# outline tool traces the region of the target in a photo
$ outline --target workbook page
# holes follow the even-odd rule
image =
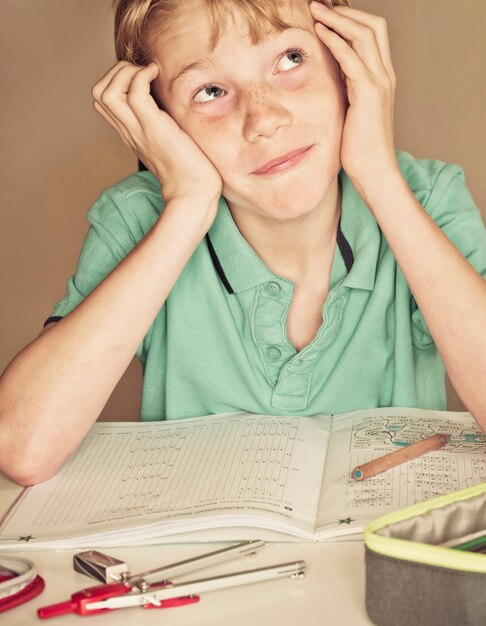
[[[197,418],[147,423],[96,423],[77,451],[53,479],[29,489],[15,510],[1,526],[0,543],[17,540],[21,537],[31,537],[30,541],[51,537],[83,535],[123,528],[128,532],[132,527],[163,522],[172,530],[186,519],[188,528],[204,527],[223,525],[222,516],[232,516],[233,523],[245,515],[265,527],[281,524],[296,526],[306,532],[314,531],[331,417],[314,418],[282,417],[244,413],[230,413]]]
[[[356,412],[334,416],[329,444],[318,516],[319,534],[333,536],[355,532],[371,519],[401,508],[486,481],[486,436],[469,413],[392,408]],[[438,433],[450,434],[450,440],[443,449],[429,453],[362,481],[351,479],[353,468]]]

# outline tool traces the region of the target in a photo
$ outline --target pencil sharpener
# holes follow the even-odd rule
[[[123,574],[128,572],[128,567],[126,563],[115,558],[95,550],[90,550],[78,553],[73,556],[73,564],[74,570],[79,572],[101,582],[108,583],[119,581],[124,578]]]

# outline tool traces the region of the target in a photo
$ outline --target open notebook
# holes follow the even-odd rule
[[[359,537],[369,519],[435,496],[486,481],[486,438],[469,413],[432,411],[406,408],[386,408],[340,414],[305,417],[259,415],[241,412],[159,422],[95,423],[77,450],[53,479],[25,489],[0,524],[0,549],[108,547],[118,545],[197,541],[219,541],[258,538],[269,540],[322,540]],[[359,483],[349,476],[354,467],[439,431],[451,435],[446,447]]]

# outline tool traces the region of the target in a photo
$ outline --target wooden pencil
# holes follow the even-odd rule
[[[396,466],[403,463],[416,458],[424,454],[441,448],[445,446],[449,440],[449,435],[445,434],[438,434],[388,454],[355,468],[352,473],[352,478],[359,480],[363,480],[369,477],[376,475]]]

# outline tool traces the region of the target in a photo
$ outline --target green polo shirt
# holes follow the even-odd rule
[[[446,409],[443,363],[414,298],[377,223],[342,168],[339,174],[342,185],[342,210],[330,280],[330,289],[323,310],[323,323],[313,341],[298,354],[286,336],[286,320],[295,287],[291,281],[272,272],[239,232],[223,195],[220,199],[218,213],[209,231],[194,252],[136,352],[144,371],[141,410],[141,420],[171,419],[245,410],[252,413],[310,415],[392,406]],[[149,172],[137,172],[104,191],[87,214],[90,224],[74,276],[68,279],[66,296],[56,304],[49,319],[68,315],[123,258],[154,225],[164,207],[158,180]],[[401,171],[420,203],[475,268],[486,277],[486,234],[482,218],[466,185],[462,167],[437,160],[417,159],[407,152],[396,151]]]

